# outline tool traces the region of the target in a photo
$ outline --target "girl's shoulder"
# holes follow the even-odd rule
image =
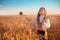
[[[46,19],[49,19],[49,16],[47,16]]]
[[[46,21],[50,20],[48,15],[46,18]]]

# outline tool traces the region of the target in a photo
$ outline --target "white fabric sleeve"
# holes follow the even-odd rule
[[[45,28],[50,28],[50,20],[48,19],[46,19],[46,23],[43,23],[42,27]]]

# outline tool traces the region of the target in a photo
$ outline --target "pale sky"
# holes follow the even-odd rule
[[[21,10],[24,14],[37,14],[40,7],[45,7],[46,8],[47,14],[60,14],[60,0],[0,0],[0,15],[18,15]]]

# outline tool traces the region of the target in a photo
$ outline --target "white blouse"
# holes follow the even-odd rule
[[[46,20],[46,21],[47,22],[42,24],[42,29],[45,29],[50,28],[51,24],[50,26],[50,21],[48,17]],[[42,21],[44,17],[45,16],[41,16],[39,17],[40,21],[41,23]],[[38,29],[38,25],[37,22],[35,23],[36,29]]]

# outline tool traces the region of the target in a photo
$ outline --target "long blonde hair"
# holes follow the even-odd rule
[[[43,9],[44,11],[44,20],[43,18],[44,22],[46,18],[46,9],[43,7],[41,7],[38,12],[37,17],[37,23],[39,23],[40,22],[39,17],[40,15],[41,17],[40,10]]]

